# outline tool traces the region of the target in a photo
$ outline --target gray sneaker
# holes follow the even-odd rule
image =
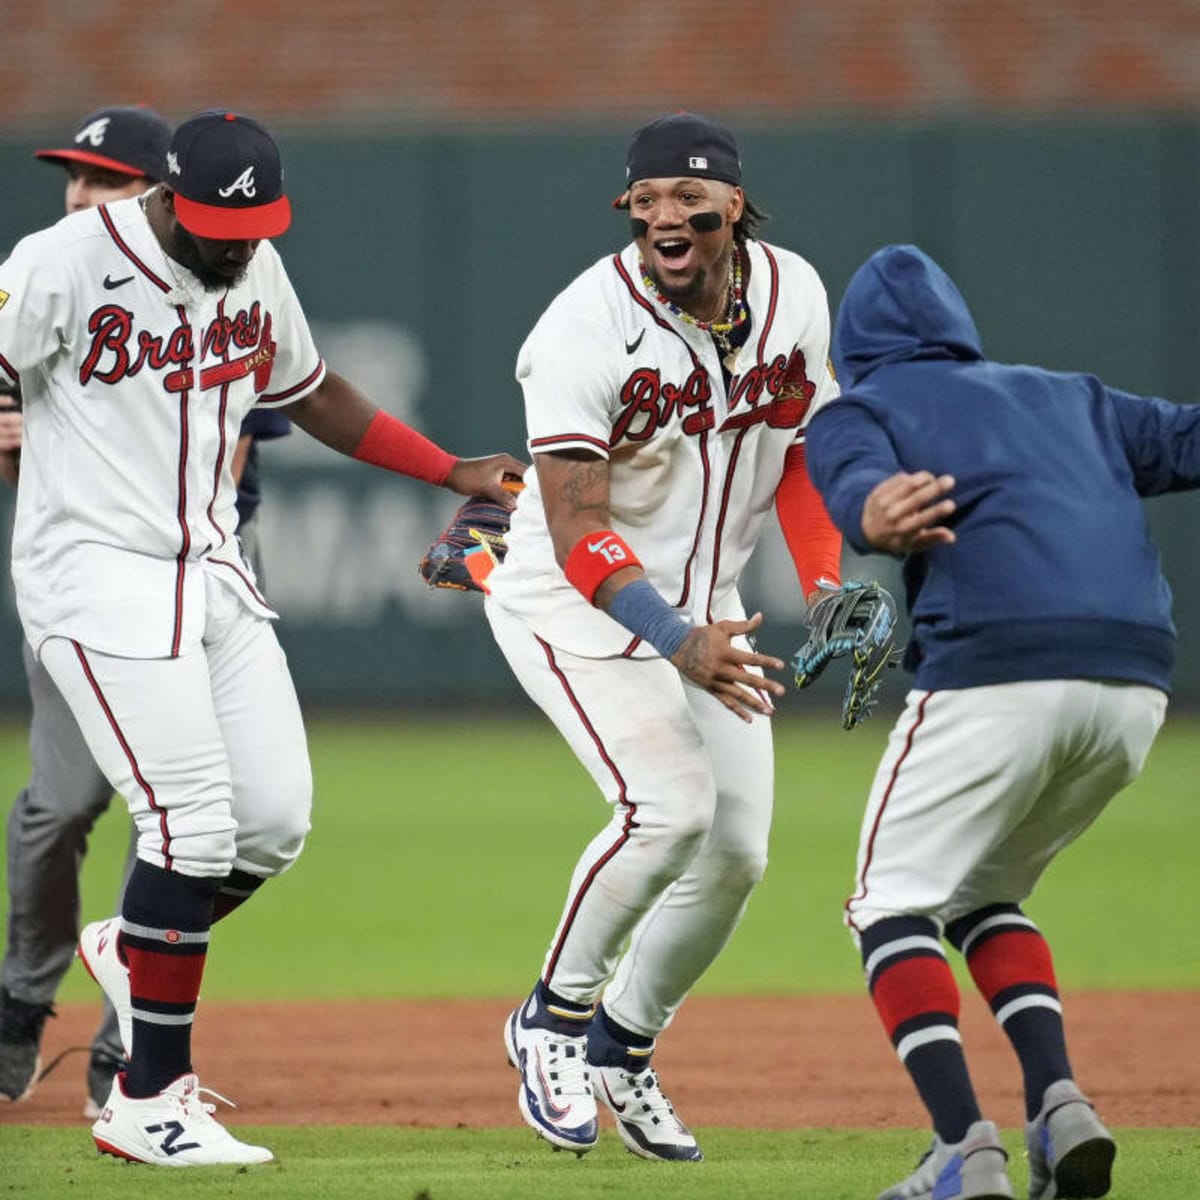
[[[1024,1129],[1030,1172],[1030,1200],[1089,1200],[1105,1196],[1111,1185],[1111,1171],[1117,1147],[1109,1131],[1097,1117],[1090,1103],[1072,1079],[1056,1081],[1047,1089],[1040,1112]]]
[[[878,1200],[1011,1200],[1014,1194],[1006,1171],[1007,1154],[1001,1143],[997,1128],[991,1121],[981,1120],[971,1125],[962,1141],[949,1145],[936,1136],[914,1172],[906,1179],[881,1193]]]
[[[0,988],[0,1099],[14,1102],[24,1100],[32,1094],[38,1080],[40,1068],[40,1046],[43,1029],[47,1017],[54,1014],[51,1006],[30,1004],[15,998],[6,989]]]

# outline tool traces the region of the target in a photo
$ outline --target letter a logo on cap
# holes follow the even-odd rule
[[[254,166],[249,166],[228,186],[217,190],[222,198],[229,198],[234,191],[240,191],[248,198],[253,198],[256,194],[256,188],[254,178]]]
[[[77,133],[74,140],[78,145],[86,141],[97,148],[102,145],[110,121],[110,117],[103,117],[89,124]]]

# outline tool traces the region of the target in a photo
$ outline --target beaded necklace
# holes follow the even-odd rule
[[[663,295],[650,275],[643,260],[639,256],[639,267],[645,287],[657,301],[685,323],[711,335],[721,349],[724,356],[732,351],[730,337],[733,331],[747,319],[748,311],[744,298],[741,253],[736,244],[730,259],[727,287],[729,299],[725,315],[722,320],[705,321],[697,318]]]

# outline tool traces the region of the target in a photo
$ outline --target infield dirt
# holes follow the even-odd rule
[[[315,1003],[200,1003],[194,1041],[195,1064],[203,1083],[238,1101],[237,1124],[390,1124],[425,1127],[518,1126],[515,1072],[506,1064],[500,1029],[510,1006],[503,1001],[455,1000]],[[690,999],[654,1057],[664,1085],[684,1119],[695,1125],[761,1128],[926,1126],[926,1119],[864,996]],[[1071,993],[1065,998],[1074,1072],[1105,1120],[1113,1126],[1200,1126],[1200,991]],[[976,996],[965,996],[961,1027],[985,1112],[1004,1127],[1019,1126],[1023,1118],[1019,1072],[1007,1043]],[[0,1123],[58,1125],[81,1123],[86,1054],[69,1053],[26,1103],[0,1106]],[[71,1046],[87,1046],[99,1006],[66,1004],[48,1024],[42,1050],[45,1062]]]

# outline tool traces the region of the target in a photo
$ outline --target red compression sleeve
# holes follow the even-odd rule
[[[787,453],[783,475],[777,489],[775,500],[779,523],[796,568],[805,599],[816,589],[818,579],[825,579],[836,585],[840,583],[841,536],[829,517],[821,497],[811,480],[806,467],[804,445],[791,446]]]
[[[399,473],[441,486],[458,460],[431,441],[387,412],[378,410],[353,453],[354,458]]]

